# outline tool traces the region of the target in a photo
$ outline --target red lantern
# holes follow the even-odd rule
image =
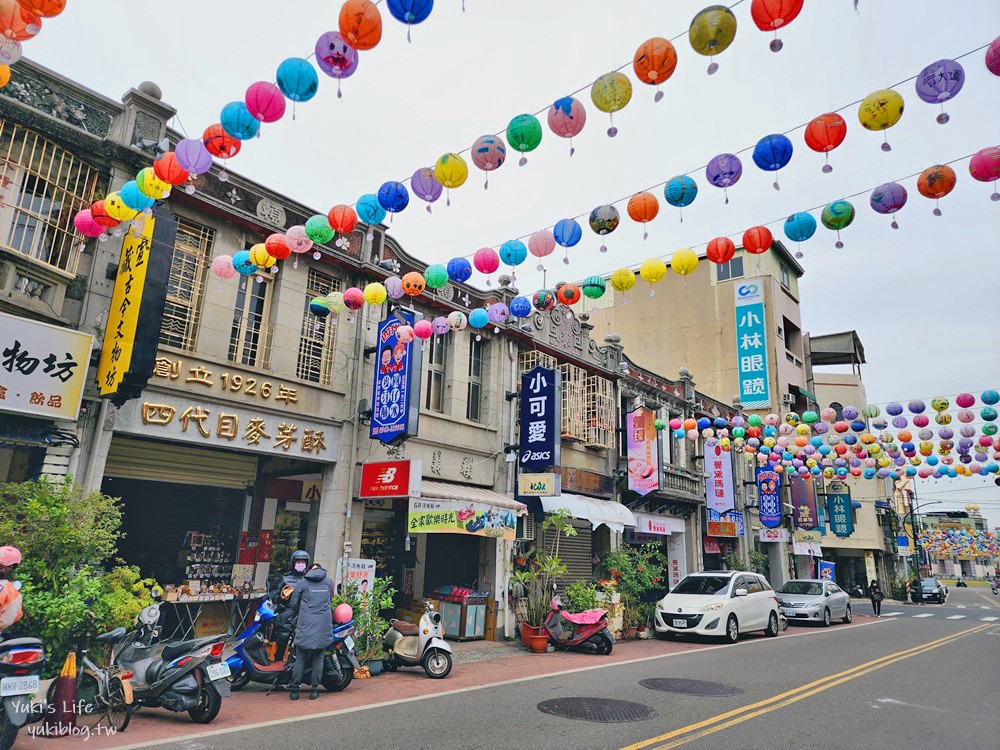
[[[735,244],[727,237],[718,237],[709,242],[707,248],[706,253],[709,260],[720,265],[727,262],[733,258],[736,250]]]
[[[817,152],[826,154],[842,144],[846,136],[846,121],[837,113],[826,113],[815,118],[807,125],[804,134],[804,138],[807,146]],[[827,160],[822,169],[825,174],[833,171]]]
[[[581,300],[581,290],[574,284],[568,283],[561,286],[557,289],[556,295],[560,303],[567,305],[575,304]]]
[[[636,222],[644,224],[644,239],[649,235],[645,230],[645,224],[653,219],[657,216],[659,209],[659,204],[656,198],[652,193],[646,192],[641,192],[632,196],[627,205],[627,212],[631,219]]]
[[[799,14],[803,6],[803,0],[752,0],[751,7],[751,16],[756,26],[762,31],[775,31],[775,38],[770,45],[770,49],[774,52],[780,51],[784,45],[777,37],[777,30],[792,22]]]
[[[92,217],[96,223],[105,228],[112,228],[118,225],[119,221],[109,216],[105,209],[103,200],[99,200],[92,203],[91,210]]]
[[[265,242],[265,247],[268,254],[277,260],[285,260],[291,253],[291,248],[284,234],[280,233],[275,233],[268,236]]]
[[[1000,76],[1000,36],[988,46],[985,55],[985,63],[988,70],[996,76]]]
[[[35,13],[40,16],[45,17],[54,17],[60,14],[65,8],[67,0],[18,0],[21,7],[27,11]]]
[[[354,209],[349,205],[339,204],[332,207],[328,213],[328,220],[332,228],[341,235],[345,235],[351,233],[356,227],[358,222],[358,218]]]
[[[42,21],[40,16],[22,6],[15,0],[0,0],[0,34],[16,41],[25,41],[38,34],[41,29]]]
[[[763,253],[770,249],[773,243],[773,235],[767,227],[763,226],[758,226],[748,229],[744,234],[742,240],[743,247],[747,252],[755,255]]]
[[[237,139],[229,135],[223,128],[221,124],[215,124],[210,126],[204,131],[203,138],[203,142],[206,148],[212,155],[223,159],[227,159],[236,156],[239,152],[241,148],[241,142]]]
[[[153,167],[155,176],[159,179],[172,185],[176,186],[181,184],[188,180],[189,176],[189,172],[180,165],[174,152],[167,152],[154,162]]]

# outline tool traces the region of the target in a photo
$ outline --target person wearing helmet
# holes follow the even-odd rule
[[[15,567],[21,563],[22,557],[20,552],[17,548],[10,546],[2,546],[0,550],[0,639],[2,639],[3,631],[10,627],[22,617],[22,601],[19,589],[12,580]]]
[[[271,594],[271,599],[275,606],[277,617],[271,634],[276,645],[275,660],[283,660],[290,639],[295,630],[296,624],[296,610],[290,606],[291,598],[296,586],[303,577],[308,569],[311,561],[308,552],[301,550],[295,550],[290,557],[290,569],[284,573],[280,584],[277,590]]]

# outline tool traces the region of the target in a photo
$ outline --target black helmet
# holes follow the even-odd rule
[[[304,560],[308,564],[310,561],[310,557],[309,553],[304,550],[299,549],[293,552],[290,558],[290,562],[293,566],[296,561],[300,560]]]

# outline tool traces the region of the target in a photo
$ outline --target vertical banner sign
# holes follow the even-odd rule
[[[164,309],[176,235],[176,220],[166,207],[159,206],[145,219],[141,232],[130,230],[125,235],[105,332],[97,376],[100,396],[109,398],[117,407],[139,396],[153,372]]]
[[[387,445],[397,445],[416,435],[418,431],[422,360],[420,344],[399,342],[396,333],[399,327],[404,324],[394,314],[380,323],[377,330],[377,359],[375,363],[370,438],[378,440]],[[398,308],[394,311],[403,317],[406,325],[412,325],[423,316],[411,310]]]
[[[561,388],[560,372],[539,366],[521,375],[519,450],[521,472],[541,472],[560,464]]]
[[[718,513],[722,514],[735,509],[735,502],[731,454],[723,450],[718,439],[710,438],[705,443],[706,486],[706,500],[708,508]]]
[[[790,485],[791,503],[793,507],[793,517],[795,529],[811,530],[818,526],[818,510],[815,483],[812,479],[808,481],[800,477],[790,477]]]
[[[844,482],[834,481],[827,486],[826,500],[831,531],[838,537],[845,538],[850,537],[854,529],[850,493],[850,489]]]
[[[757,468],[756,479],[760,520],[762,525],[768,528],[779,528],[782,523],[782,511],[780,493],[782,475],[769,468]]]
[[[661,477],[659,455],[658,433],[655,427],[655,411],[645,408],[639,408],[626,414],[627,462],[627,486],[629,490],[643,496],[661,488]]]
[[[818,564],[818,572],[820,580],[825,580],[835,582],[835,563],[821,560]]]
[[[769,377],[767,363],[767,344],[766,321],[763,293],[763,284],[759,279],[734,286],[739,390],[741,404],[744,409],[758,409],[771,406]]]

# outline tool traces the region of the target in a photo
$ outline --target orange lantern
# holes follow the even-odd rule
[[[358,50],[371,50],[379,43],[382,33],[382,21],[380,13],[376,5],[369,0],[347,0],[341,8],[339,19],[339,31],[351,46]]]
[[[582,294],[579,287],[572,283],[568,283],[560,286],[557,290],[556,296],[561,304],[570,305],[577,303],[581,298]]]
[[[770,249],[773,243],[773,235],[767,227],[763,226],[758,226],[748,229],[744,234],[742,240],[743,247],[748,253],[755,254],[761,254]]]
[[[207,127],[203,134],[203,142],[206,148],[212,155],[223,159],[227,159],[236,156],[239,152],[241,148],[241,141],[229,135],[224,129],[221,124],[215,124]]]
[[[736,250],[735,244],[727,237],[719,237],[710,241],[707,247],[706,254],[709,260],[720,265],[727,262],[733,258]]]
[[[676,67],[677,61],[676,47],[668,40],[660,37],[653,37],[642,43],[636,51],[633,60],[633,68],[640,82],[658,87],[653,100],[657,102],[663,98],[663,92],[659,91],[659,85],[671,77]]]
[[[644,224],[644,233],[643,237],[645,240],[648,234],[645,230],[645,224],[653,219],[657,216],[659,209],[658,199],[652,193],[646,192],[641,192],[632,196],[628,202],[627,207],[627,212],[630,218],[635,222]]]
[[[167,152],[157,160],[153,164],[154,173],[157,178],[165,182],[175,186],[180,185],[189,179],[189,172],[180,165],[174,152]]]
[[[330,209],[327,216],[331,227],[337,232],[342,235],[350,234],[356,228],[358,221],[358,217],[354,209],[350,205],[339,204]]]
[[[21,7],[27,11],[32,12],[42,17],[54,17],[60,14],[65,8],[67,0],[18,0]]]
[[[9,65],[0,65],[0,89],[4,88],[11,80],[11,70]]]
[[[404,275],[401,280],[403,291],[412,298],[418,296],[423,293],[426,283],[424,277],[420,272],[412,271]]]
[[[932,214],[940,217],[941,211],[937,205],[939,199],[946,196],[954,189],[957,179],[955,171],[947,165],[935,165],[924,170],[920,175],[917,182],[918,191],[925,197],[934,199],[936,204]]]
[[[846,136],[847,125],[843,117],[836,113],[825,113],[813,119],[806,127],[804,134],[806,145],[811,149],[817,152],[826,154],[842,144]],[[828,155],[822,170],[825,174],[831,172],[833,168],[828,164]]]
[[[783,44],[777,37],[777,30],[783,27],[795,19],[803,8],[803,0],[752,0],[751,7],[751,16],[756,26],[762,31],[775,31],[775,37],[770,44],[771,51],[776,52],[782,50]]]
[[[42,20],[39,15],[25,8],[15,0],[0,0],[0,34],[16,41],[24,41],[32,38],[41,31]]]

